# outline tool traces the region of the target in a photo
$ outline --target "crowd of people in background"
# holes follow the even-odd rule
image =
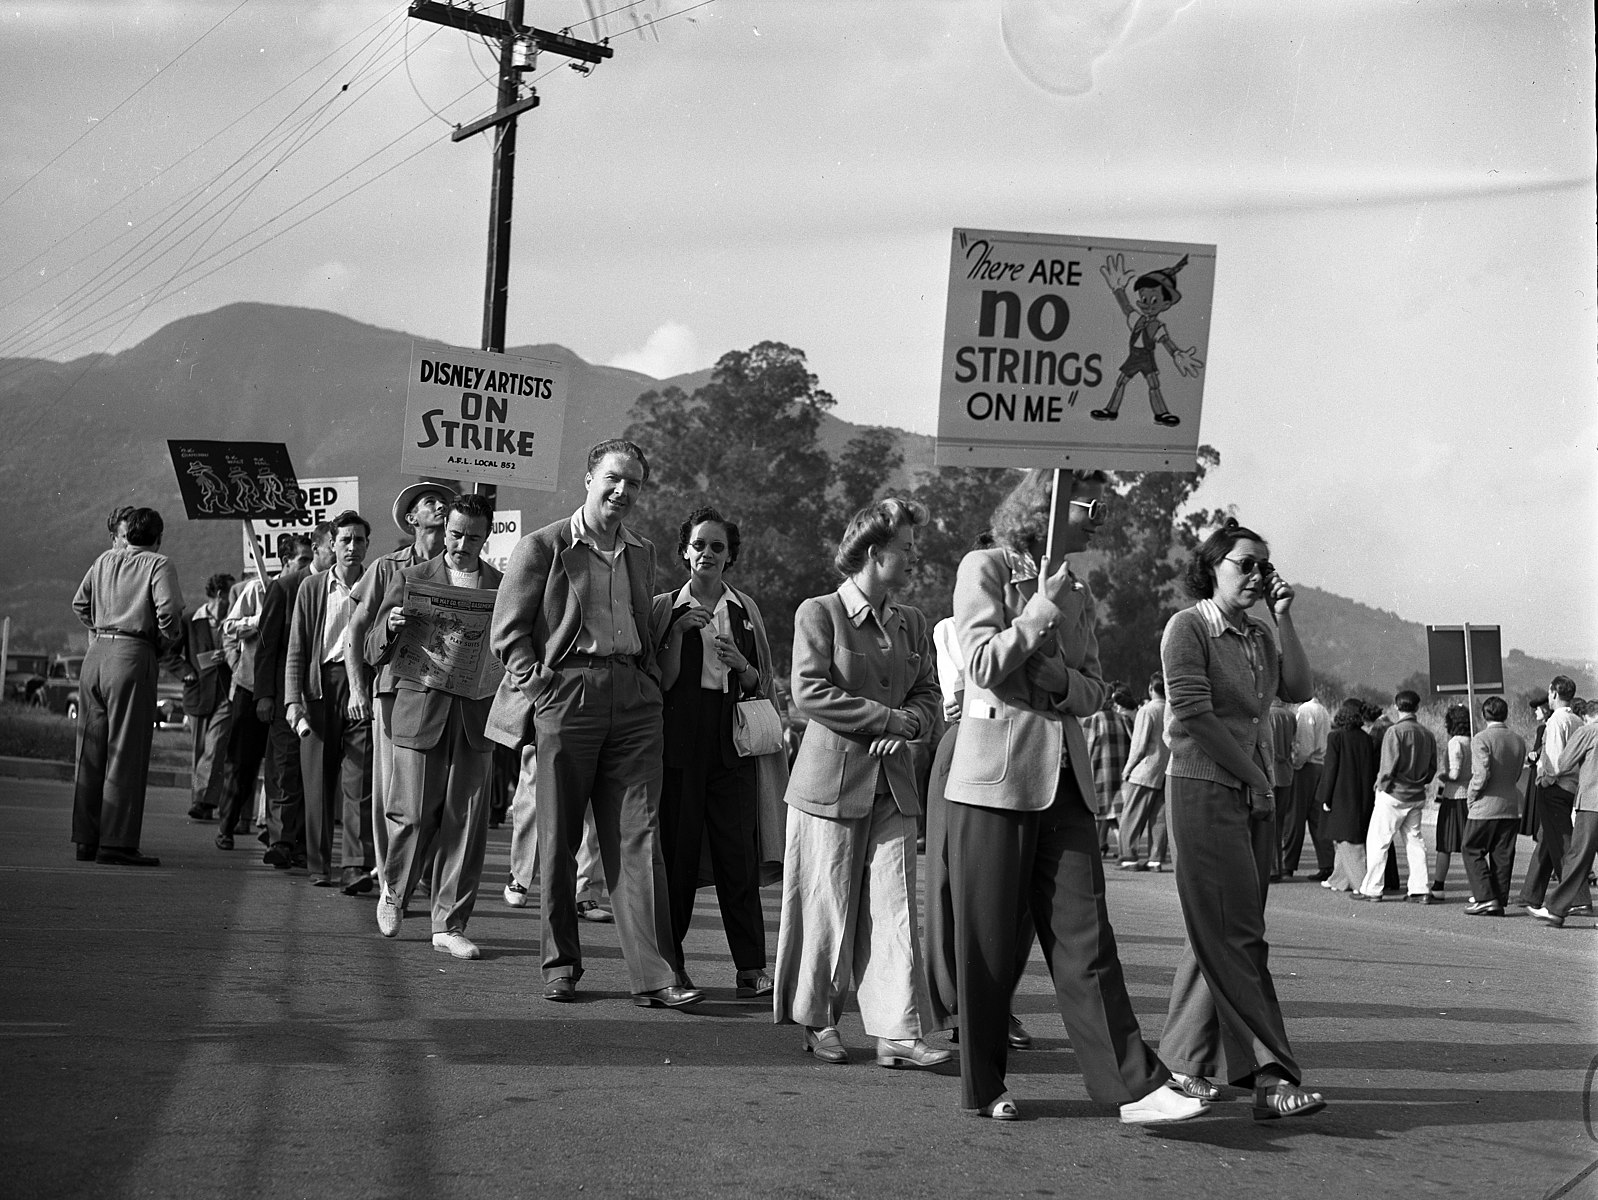
[[[626,524],[650,473],[642,448],[616,439],[591,449],[581,507],[519,541],[502,572],[481,558],[493,515],[489,500],[428,481],[402,489],[389,514],[405,544],[368,562],[373,526],[354,510],[283,541],[276,578],[209,576],[203,602],[187,612],[153,509],[118,508],[107,521],[112,544],[86,574],[73,606],[92,636],[83,666],[72,837],[80,860],[154,867],[140,837],[158,669],[180,678],[193,742],[191,819],[218,823],[219,851],[257,835],[264,863],[356,898],[376,892],[375,930],[394,939],[418,897],[430,908],[432,947],[462,960],[481,956],[466,930],[478,898],[490,825],[512,822],[508,906],[539,900],[543,998],[570,1003],[584,972],[579,921],[614,922],[636,1003],[684,1010],[704,1001],[683,953],[698,888],[715,886],[739,1000],[769,1000],[776,1021],[802,1026],[802,1050],[825,1064],[852,1061],[838,1028],[852,990],[881,1067],[931,1068],[960,1055],[963,1109],[1000,1121],[1019,1115],[1004,1086],[1007,1056],[1032,1044],[1011,1003],[1035,941],[1042,950],[1089,1093],[1139,1125],[1199,1117],[1226,1084],[1252,1089],[1257,1120],[1310,1115],[1326,1100],[1304,1087],[1267,966],[1267,891],[1300,875],[1307,840],[1321,887],[1363,902],[1443,903],[1454,856],[1464,861],[1468,916],[1500,917],[1517,905],[1552,927],[1591,908],[1591,871],[1598,844],[1598,713],[1563,675],[1550,682],[1531,746],[1509,728],[1503,697],[1447,708],[1441,740],[1420,719],[1418,693],[1400,688],[1389,710],[1349,697],[1332,712],[1315,695],[1291,613],[1294,596],[1260,535],[1230,520],[1194,551],[1184,581],[1195,603],[1171,617],[1142,697],[1100,673],[1094,598],[1069,562],[1114,515],[1102,472],[1027,472],[959,568],[951,616],[933,629],[919,609],[894,601],[915,568],[924,507],[888,497],[857,512],[837,545],[838,590],[804,601],[795,616],[790,701],[807,728],[793,755],[777,718],[781,691],[759,601],[731,584],[742,541],[736,520],[707,505],[685,515],[675,551],[688,582],[659,592],[661,551]],[[1128,998],[1105,896],[1105,861],[1127,872],[1174,872],[1184,945],[1158,1050],[1144,1042]],[[452,690],[399,662],[416,588],[493,591],[486,643],[503,675],[481,694]],[[782,880],[776,956],[769,962],[759,888]],[[1538,838],[1519,896],[1509,894],[1517,836]],[[917,904],[918,838],[925,827],[926,918]],[[1423,831],[1429,805],[1436,816],[1430,861]],[[951,1029],[955,1050],[925,1041]]]

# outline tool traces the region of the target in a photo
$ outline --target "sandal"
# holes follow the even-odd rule
[[[1172,1071],[1171,1079],[1167,1081],[1167,1086],[1173,1090],[1199,1100],[1210,1101],[1216,1100],[1220,1095],[1220,1088],[1202,1075],[1188,1075]]]
[[[988,1118],[999,1121],[1014,1121],[1019,1119],[1019,1111],[1015,1103],[1008,1095],[1004,1094],[988,1104],[977,1109],[967,1110],[967,1115]]]
[[[1306,1090],[1283,1079],[1273,1081],[1257,1081],[1255,1087],[1252,1114],[1255,1121],[1275,1120],[1285,1117],[1306,1116],[1324,1109],[1327,1103],[1321,1093]]]

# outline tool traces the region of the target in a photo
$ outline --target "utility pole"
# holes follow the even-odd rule
[[[607,44],[581,41],[566,34],[523,26],[524,0],[505,0],[503,19],[436,0],[412,0],[409,16],[498,40],[501,49],[496,112],[454,130],[450,139],[456,143],[492,127],[496,131],[492,165],[486,277],[481,350],[504,352],[508,293],[517,127],[517,116],[539,105],[536,91],[522,96],[520,74],[530,69],[537,51],[549,51],[591,65],[612,57],[614,52]],[[492,484],[474,484],[474,490],[493,499],[498,489]]]

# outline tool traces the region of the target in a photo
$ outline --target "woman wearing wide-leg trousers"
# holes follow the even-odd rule
[[[1269,969],[1264,914],[1269,874],[1274,860],[1272,762],[1269,710],[1274,696],[1296,703],[1310,696],[1310,671],[1290,615],[1294,590],[1274,572],[1264,540],[1231,518],[1192,554],[1184,582],[1198,602],[1169,619],[1160,647],[1168,698],[1167,812],[1176,859],[1176,883],[1188,939],[1175,978],[1160,1054],[1177,1074],[1174,1084],[1191,1096],[1210,1097],[1218,1090],[1205,1076],[1219,1072],[1236,1086],[1253,1086],[1255,1119],[1305,1115],[1325,1107],[1321,1094],[1302,1089]],[[1262,598],[1268,601],[1277,632],[1247,610]]]
[[[891,603],[891,594],[906,585],[915,559],[915,528],[927,522],[926,510],[917,503],[888,498],[867,506],[853,517],[841,541],[834,565],[846,577],[836,592],[803,601],[795,616],[792,680],[793,707],[810,722],[794,763],[785,799],[789,807],[781,919],[775,975],[774,1018],[804,1025],[804,1049],[824,1063],[849,1062],[836,1027],[853,977],[865,1031],[877,1039],[877,1064],[887,1067],[929,1067],[949,1060],[950,1052],[929,1047],[921,1038],[931,1022],[931,1005],[917,928],[916,817],[921,809],[907,742],[931,732],[940,700],[928,624],[918,608]]]

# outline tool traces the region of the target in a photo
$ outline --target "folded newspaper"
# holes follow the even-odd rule
[[[481,699],[495,694],[504,668],[490,650],[488,635],[497,591],[462,588],[439,584],[410,581],[403,610],[408,620],[397,635],[389,662],[395,676],[470,699]]]

